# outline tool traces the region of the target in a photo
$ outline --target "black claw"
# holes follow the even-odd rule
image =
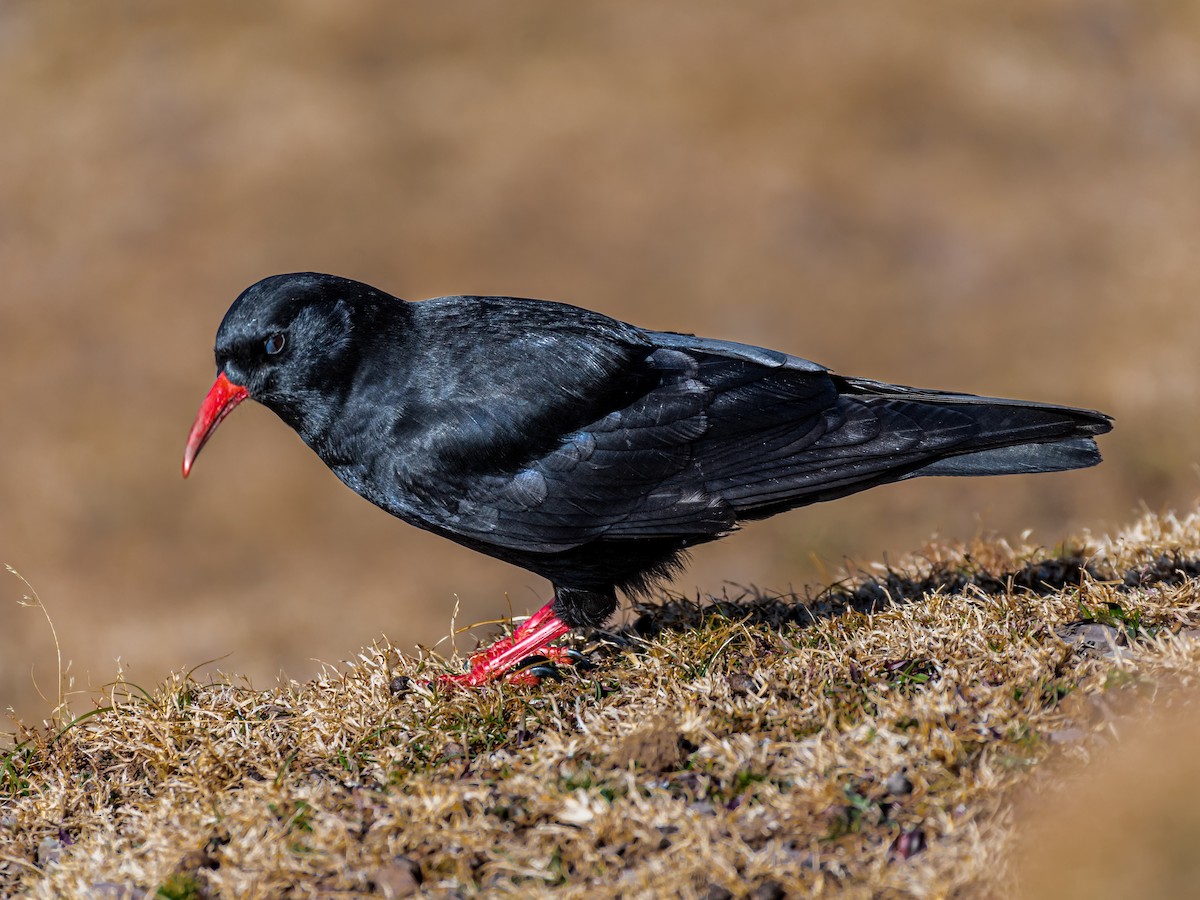
[[[580,671],[588,671],[596,668],[596,665],[584,654],[576,650],[567,648],[565,652],[570,659],[574,667]]]
[[[550,662],[541,664],[537,664],[526,670],[530,674],[540,679],[550,678],[559,681],[563,681],[563,675],[556,665]]]
[[[556,663],[562,660],[553,660],[541,654],[535,654],[524,658],[513,667],[515,671],[526,670],[538,674],[535,669],[543,667],[549,667],[554,669],[554,677],[561,680],[563,674],[556,668]],[[584,654],[571,648],[562,648],[561,653],[568,657],[572,666],[581,671],[587,671],[595,668],[595,664],[590,661]]]

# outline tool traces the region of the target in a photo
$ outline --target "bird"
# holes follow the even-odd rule
[[[1094,437],[1112,429],[1112,417],[1094,410],[904,386],[836,374],[824,366],[778,350],[682,333],[647,330],[588,309],[553,301],[497,296],[447,296],[410,303],[362,282],[322,273],[302,272],[266,277],[242,291],[226,313],[214,339],[217,376],[191,427],[182,464],[185,479],[214,430],[239,403],[250,397],[282,418],[350,490],[406,522],[550,580],[553,598],[506,637],[472,657],[469,671],[442,679],[462,687],[521,678],[524,659],[567,661],[570,652],[553,643],[572,629],[601,626],[617,608],[617,592],[637,596],[681,569],[689,548],[727,536],[744,523],[889,483],[924,476],[975,476],[1064,471],[1096,465],[1101,459]]]

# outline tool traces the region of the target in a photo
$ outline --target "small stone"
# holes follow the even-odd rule
[[[1127,654],[1121,649],[1129,645],[1126,631],[1116,627],[1095,622],[1080,622],[1067,623],[1054,629],[1055,634],[1062,640],[1078,652],[1108,658],[1119,659]]]
[[[398,676],[391,679],[389,686],[390,695],[394,697],[399,697],[408,693],[411,689],[412,683],[412,679],[407,676]]]
[[[891,795],[899,797],[909,795],[913,789],[913,784],[903,771],[895,771],[887,780],[885,784],[886,789]]]
[[[61,841],[54,837],[47,836],[42,839],[37,846],[36,855],[39,867],[44,868],[59,861],[62,851],[64,845]]]
[[[762,686],[756,678],[745,673],[739,672],[733,672],[727,679],[730,691],[733,695],[738,696],[757,695],[761,690]]]
[[[394,859],[392,863],[376,871],[372,876],[372,880],[382,896],[390,900],[412,896],[419,891],[423,878],[419,864],[414,860],[405,856],[399,856]]]

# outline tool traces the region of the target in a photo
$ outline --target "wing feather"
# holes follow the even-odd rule
[[[993,408],[986,399],[838,378],[814,363],[776,351],[682,335],[645,332],[651,351],[608,377],[645,386],[636,396],[621,395],[621,405],[562,436],[551,449],[531,455],[518,470],[474,474],[457,486],[458,506],[445,525],[458,535],[532,554],[566,551],[591,542],[651,538],[681,539],[683,545],[716,537],[737,527],[737,523],[915,474],[935,460],[981,448],[981,410],[998,410],[992,418],[1023,424],[1019,439],[1035,440],[1064,427],[1058,412],[1047,413],[1042,424],[1029,425],[1032,406],[1002,400]]]

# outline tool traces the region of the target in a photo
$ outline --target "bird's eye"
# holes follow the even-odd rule
[[[265,352],[269,355],[275,355],[279,353],[283,350],[285,343],[285,337],[283,333],[274,333],[267,338],[264,343]]]

